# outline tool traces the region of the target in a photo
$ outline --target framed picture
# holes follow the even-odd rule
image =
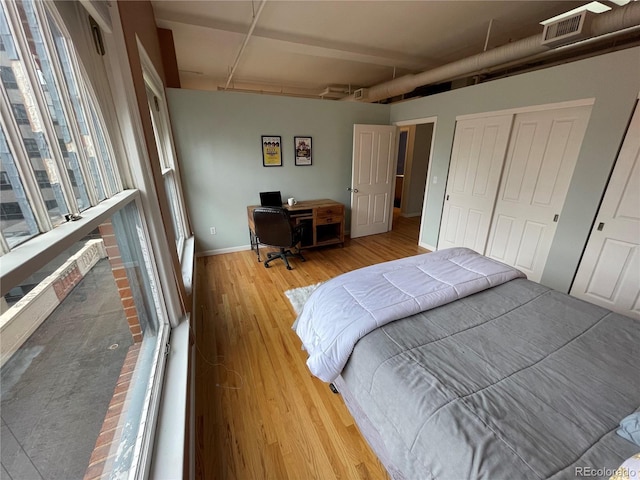
[[[295,156],[295,166],[305,166],[312,165],[312,138],[310,137],[294,136]]]
[[[276,166],[282,166],[282,161],[281,136],[261,136],[262,144],[262,150],[263,166],[267,167]]]

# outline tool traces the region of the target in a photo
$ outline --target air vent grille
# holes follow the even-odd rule
[[[544,26],[542,45],[553,46],[574,42],[587,36],[586,27],[586,21],[589,15],[588,11],[585,10],[570,17],[562,19],[548,24]]]
[[[366,99],[367,95],[368,92],[366,88],[361,88],[354,91],[354,99],[357,100],[362,100]]]
[[[557,23],[550,25],[550,28],[547,29],[545,36],[545,40],[553,39],[562,36],[571,34],[579,31],[582,17],[579,15],[561,21]]]

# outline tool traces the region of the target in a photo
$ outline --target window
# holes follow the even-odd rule
[[[27,198],[25,189],[6,139],[4,129],[0,129],[0,172],[2,178],[0,204],[4,210],[4,203],[18,204],[20,211],[20,217],[15,216],[11,218],[3,215],[0,219],[0,246],[4,242],[7,248],[11,248],[35,236],[39,231],[33,211]],[[54,204],[51,209],[56,209],[58,204]],[[46,207],[48,212],[50,207]]]
[[[92,219],[93,232],[76,240],[71,237],[65,240],[69,247],[4,294],[2,301],[7,309],[0,317],[4,329],[13,332],[20,328],[38,330],[22,344],[12,336],[3,341],[2,360],[2,403],[3,419],[8,428],[3,430],[2,443],[22,445],[22,450],[3,449],[1,460],[12,478],[33,478],[34,470],[25,464],[25,455],[44,478],[83,478],[89,467],[93,448],[102,432],[113,430],[107,423],[117,425],[106,456],[110,459],[103,467],[106,472],[132,470],[147,421],[148,395],[160,375],[158,358],[168,338],[168,321],[156,306],[158,286],[135,193],[119,204],[111,217],[98,216]],[[114,391],[126,381],[128,402],[117,414],[111,413]],[[21,216],[17,203],[2,203],[2,216]],[[135,374],[129,381],[120,374],[127,357],[135,366]],[[26,424],[37,424],[37,442],[33,442],[31,429],[22,428]],[[43,456],[39,453],[42,448],[51,453]],[[61,454],[65,454],[65,462],[58,461]]]
[[[33,212],[30,233],[45,232],[65,222],[65,214],[79,213],[120,191],[121,187],[103,128],[95,118],[95,111],[79,71],[77,61],[67,39],[46,8],[36,2],[26,1],[4,4],[0,10],[0,33],[5,49],[0,52],[1,79],[5,94],[0,97],[3,107],[2,124],[4,141],[2,171],[7,173],[9,168],[15,169],[15,180],[21,182],[23,188],[19,191],[21,211],[28,208]],[[31,237],[12,237],[12,246]],[[88,112],[92,112],[91,122],[87,122]],[[12,202],[11,198],[3,197],[3,201]]]
[[[13,72],[10,67],[6,66],[0,66],[0,77],[5,88],[10,89],[17,89],[18,87],[15,76]],[[1,51],[5,51],[4,49]]]
[[[17,123],[21,125],[28,125],[29,121],[25,107],[21,104],[12,104],[13,113]]]
[[[123,190],[122,176],[134,184],[148,181],[145,172],[133,174],[123,171],[137,158],[115,160],[114,151],[123,152],[118,110],[104,116],[95,98],[114,102],[105,91],[96,92],[101,84],[81,62],[67,29],[69,25],[87,30],[73,38],[92,37],[86,13],[79,2],[45,2],[20,0],[0,3],[0,171],[0,253],[3,267],[0,271],[0,323],[4,335],[1,347],[3,421],[16,423],[29,406],[28,421],[38,423],[38,441],[18,437],[24,430],[3,427],[0,442],[21,445],[20,460],[6,457],[16,452],[2,448],[2,469],[13,478],[32,478],[35,474],[31,467],[51,478],[83,478],[94,446],[116,387],[113,375],[129,365],[120,357],[108,353],[122,348],[133,354],[133,376],[126,388],[126,405],[116,419],[119,426],[112,441],[105,475],[136,478],[148,469],[163,373],[171,322],[179,323],[181,313],[173,272],[158,270],[169,250],[161,228],[152,223],[160,216],[158,206],[151,201],[143,202],[137,189]],[[125,333],[99,329],[99,319],[106,316],[105,327],[119,322]],[[96,52],[84,52],[85,58],[96,54],[94,69],[105,68]],[[24,390],[15,384],[28,376],[36,379]],[[94,386],[109,396],[93,399]],[[54,403],[59,404],[61,414],[48,414]],[[40,388],[55,385],[56,396]],[[69,221],[71,214],[81,214],[81,222]],[[77,407],[82,400],[89,400],[89,406]],[[86,347],[89,356],[76,357]],[[109,289],[113,298],[105,300]],[[61,380],[72,380],[64,387]]]
[[[161,164],[165,190],[168,199],[178,255],[181,259],[185,240],[189,235],[182,193],[180,187],[179,176],[175,159],[175,152],[172,140],[171,130],[168,113],[165,102],[162,84],[157,73],[143,48],[139,44],[139,50],[141,57],[146,88],[147,100],[151,117],[157,149]]]

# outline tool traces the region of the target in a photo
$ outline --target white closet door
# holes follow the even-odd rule
[[[572,295],[640,320],[640,109],[637,105],[635,112],[624,141],[581,262],[571,291]]]
[[[582,106],[524,113],[516,115],[490,231],[490,236],[486,255],[513,266],[526,273],[530,280],[539,281],[541,277],[556,229],[580,149],[592,106]]]
[[[438,243],[438,249],[460,246],[467,247],[484,254],[502,168],[507,148],[513,115],[495,116],[462,120],[457,123],[456,127],[449,174]]]

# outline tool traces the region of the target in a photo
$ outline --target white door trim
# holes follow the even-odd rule
[[[437,120],[437,117],[433,116],[434,117],[428,117],[416,119],[406,120],[393,122],[392,124],[400,127],[403,126],[407,126],[428,123],[433,123],[435,124]]]
[[[455,121],[465,120],[510,114],[516,115],[515,114],[558,109],[583,106],[592,106],[595,102],[595,98],[587,98],[585,99],[575,100],[538,105],[535,105],[488,112],[482,112],[457,116]]]
[[[433,154],[437,128],[437,119],[436,115],[431,117],[427,117],[416,119],[393,122],[393,124],[399,127],[429,123],[433,123],[433,128],[427,168],[427,177],[425,185],[425,189],[419,230],[419,234],[418,245],[429,250],[434,251],[437,249],[436,247],[422,242],[422,229],[424,224],[429,190],[429,186],[431,183]]]

